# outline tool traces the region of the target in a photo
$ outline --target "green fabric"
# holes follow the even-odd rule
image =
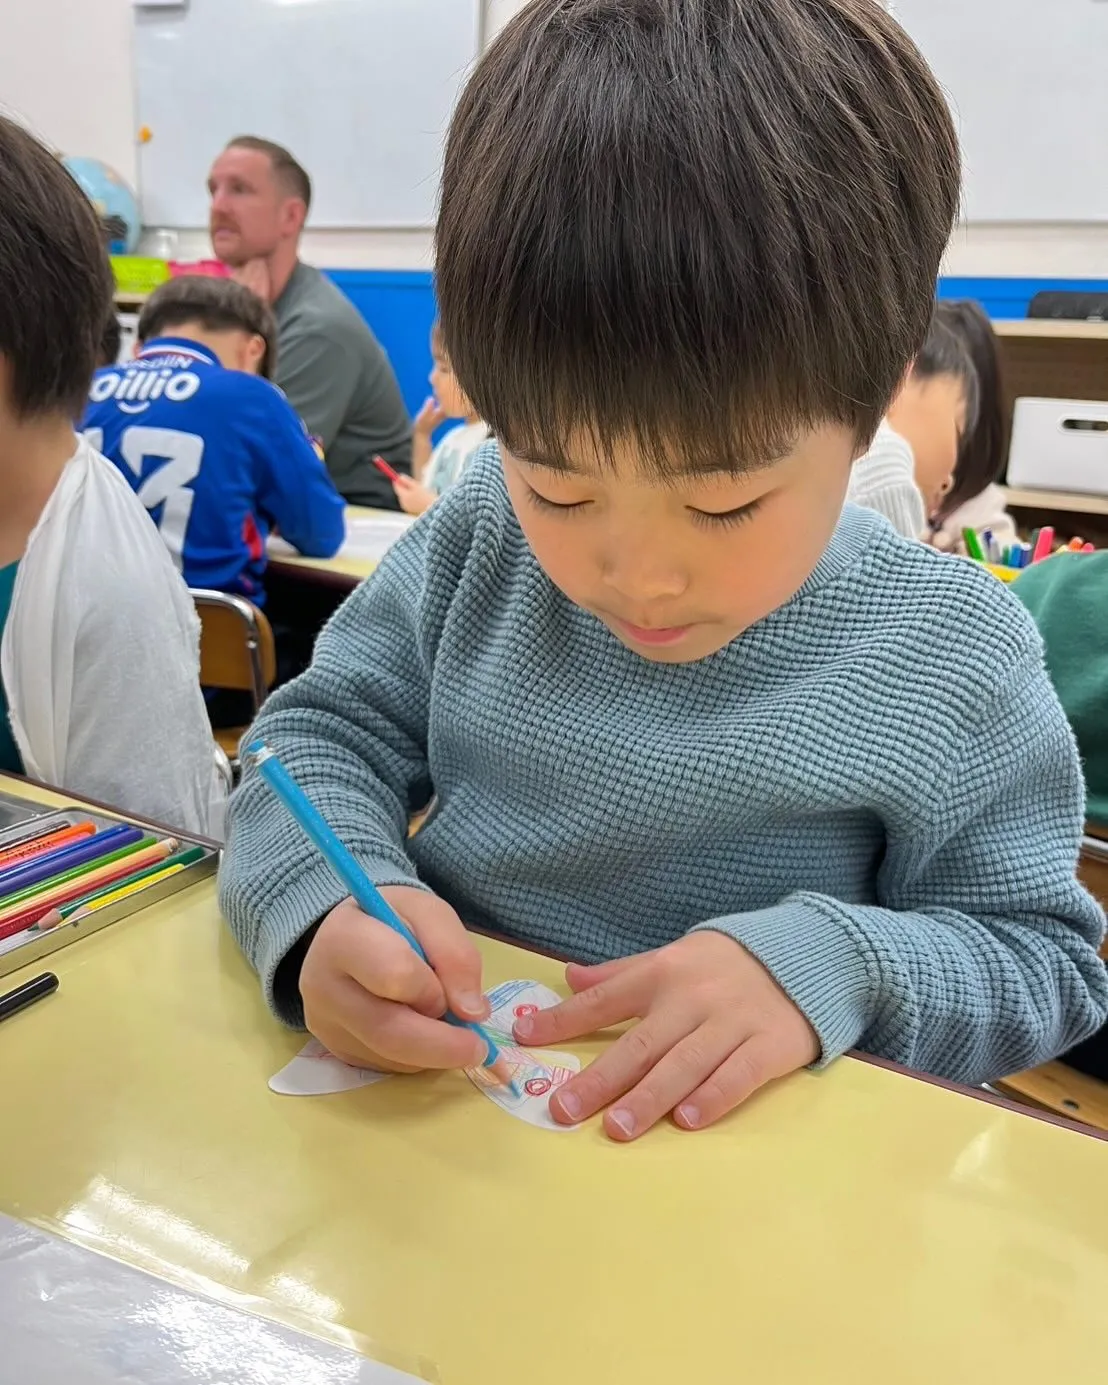
[[[1099,825],[1108,827],[1108,550],[1094,553],[1063,553],[1030,567],[1011,587],[1035,618],[1045,643],[1047,668],[1074,731],[1085,769],[1088,789],[1087,817]]]
[[[19,752],[11,733],[6,692],[0,679],[0,771],[23,774],[23,765]],[[17,562],[0,569],[0,639],[2,637],[10,609],[18,567]]]

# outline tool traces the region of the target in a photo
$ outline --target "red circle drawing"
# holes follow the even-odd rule
[[[535,1078],[528,1080],[525,1084],[525,1090],[528,1095],[535,1097],[546,1094],[551,1088],[552,1084],[550,1080],[546,1078]]]
[[[523,1018],[537,1013],[539,1007],[533,1004],[522,1004],[514,1008],[514,1014],[515,1018]]]

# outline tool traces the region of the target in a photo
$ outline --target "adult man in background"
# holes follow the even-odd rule
[[[394,487],[374,468],[372,458],[379,454],[398,471],[410,473],[411,423],[392,367],[382,347],[352,303],[318,270],[299,261],[299,241],[311,204],[311,183],[307,173],[284,147],[253,136],[238,136],[219,154],[209,174],[210,230],[214,252],[239,280],[273,306],[279,327],[276,381],[325,451],[327,466],[338,490],[349,503],[397,509]]]

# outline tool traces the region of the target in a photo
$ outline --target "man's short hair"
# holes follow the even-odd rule
[[[304,203],[306,212],[310,210],[312,195],[312,185],[309,175],[288,149],[272,141],[252,135],[241,135],[233,138],[226,147],[247,149],[266,155],[270,161],[274,176],[287,195],[298,198]]]
[[[617,439],[631,438],[657,471],[744,469],[782,454],[802,427],[841,423],[866,445],[927,333],[939,264],[958,210],[960,165],[955,130],[939,87],[915,45],[876,0],[532,0],[493,41],[464,90],[448,134],[437,236],[436,281],[442,323],[460,385],[509,450],[563,462],[567,438],[584,430],[605,457]]]
[[[78,417],[84,410],[89,384],[97,363],[104,324],[113,301],[114,280],[93,205],[57,158],[21,125],[0,116],[0,352],[10,369],[10,404],[18,416],[25,418],[55,414]]]
[[[196,275],[174,277],[158,287],[144,303],[139,319],[137,333],[139,340],[144,343],[173,332],[177,328],[192,324],[209,331],[239,330],[262,338],[267,346],[259,367],[259,374],[271,379],[275,369],[277,350],[277,324],[271,308],[251,290],[231,279]]]

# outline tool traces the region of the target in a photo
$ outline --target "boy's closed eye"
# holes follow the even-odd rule
[[[767,495],[763,494],[745,503],[722,510],[710,510],[687,504],[683,507],[692,521],[706,528],[734,526],[752,518],[766,501]],[[528,482],[526,492],[529,501],[538,509],[551,514],[569,515],[582,512],[595,503],[591,499],[565,500],[555,500],[544,494]]]

